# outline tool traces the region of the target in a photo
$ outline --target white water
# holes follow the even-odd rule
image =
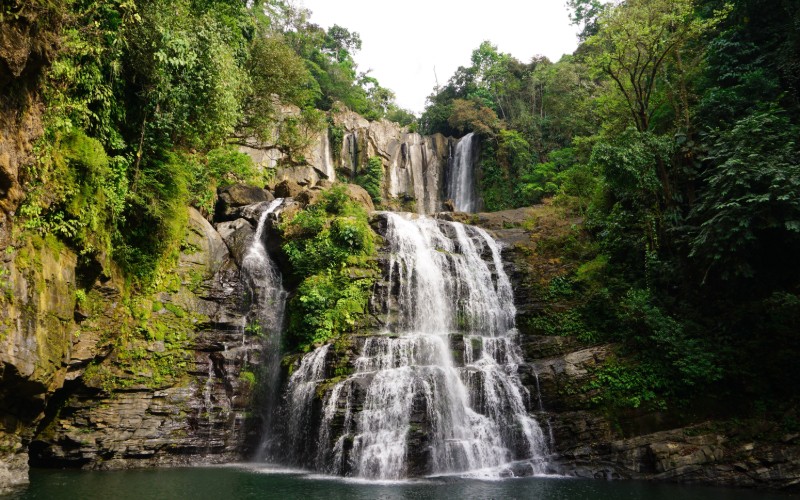
[[[390,296],[383,298],[386,324],[383,335],[367,337],[354,364],[356,372],[325,390],[316,437],[307,435],[313,397],[321,382],[333,375],[325,372],[325,360],[331,354],[328,344],[305,356],[298,370],[291,377],[287,393],[294,444],[314,447],[314,464],[320,472],[389,480],[415,475],[444,474],[496,468],[514,460],[530,460],[535,473],[542,473],[546,444],[541,429],[528,412],[529,396],[516,374],[520,357],[515,340],[513,295],[509,281],[503,269],[498,245],[485,231],[457,223],[386,213],[390,256],[389,268]],[[454,361],[453,349],[460,349],[463,365]]]
[[[281,198],[271,201],[260,217],[252,243],[243,259],[242,270],[245,285],[250,295],[252,308],[254,312],[254,323],[251,323],[251,330],[257,328],[261,330],[261,334],[267,336],[280,335],[286,294],[282,286],[282,278],[279,270],[266,251],[264,232],[267,220],[282,204],[284,200]]]
[[[451,163],[447,195],[453,201],[455,210],[463,212],[477,212],[477,198],[475,189],[473,147],[473,140],[474,134],[470,133],[465,136],[457,143],[455,153]]]
[[[264,393],[263,403],[264,433],[259,454],[263,456],[273,437],[270,432],[272,427],[272,418],[275,410],[280,374],[280,361],[286,293],[282,285],[282,277],[276,265],[269,256],[265,244],[266,239],[265,228],[270,216],[276,216],[285,199],[279,198],[271,202],[260,216],[252,243],[243,259],[241,270],[245,290],[250,300],[251,312],[248,316],[248,324],[243,330],[242,342],[249,333],[261,336],[264,340],[266,370],[261,381]]]

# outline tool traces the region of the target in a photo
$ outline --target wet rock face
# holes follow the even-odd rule
[[[295,361],[284,399],[293,424],[283,433],[290,441],[280,449],[293,450],[289,462],[329,473],[374,478],[418,477],[433,473],[497,466],[513,458],[526,459],[541,457],[541,430],[526,412],[528,400],[516,377],[516,353],[507,282],[496,266],[500,254],[492,239],[479,230],[432,219],[383,213],[375,213],[370,222],[385,243],[379,253],[377,265],[382,270],[370,300],[370,324],[361,325],[360,333],[318,348]],[[435,303],[433,314],[441,314],[441,323],[416,304]],[[480,308],[487,303],[501,303],[502,310],[487,311]],[[410,275],[400,270],[425,269],[429,276]],[[472,316],[461,315],[461,310],[471,311]],[[482,335],[487,331],[498,331],[497,335]]]
[[[2,292],[0,296],[0,393],[0,486],[0,493],[6,486],[27,483],[27,447],[51,397],[63,384],[72,360],[73,344],[75,340],[75,292],[77,255],[67,249],[39,238],[3,254],[6,262],[0,262]]]
[[[256,391],[255,380],[264,358],[262,338],[245,331],[249,309],[232,250],[244,251],[233,243],[252,240],[251,212],[258,212],[258,205],[249,205],[241,210],[248,218],[219,224],[219,232],[196,211],[190,211],[188,234],[176,271],[180,285],[157,295],[146,305],[150,323],[165,326],[152,330],[154,338],[140,344],[108,343],[102,340],[103,333],[129,327],[113,310],[121,294],[101,277],[95,286],[108,300],[87,312],[72,348],[66,382],[54,391],[52,400],[38,417],[42,421],[38,435],[29,435],[32,465],[105,469],[222,462],[240,459],[249,454],[261,430],[259,413],[251,411]],[[131,361],[133,355],[147,360],[144,364]],[[159,360],[172,360],[167,369]]]

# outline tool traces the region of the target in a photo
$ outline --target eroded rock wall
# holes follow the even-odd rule
[[[4,253],[0,300],[3,312],[0,324],[0,490],[27,482],[28,465],[106,469],[230,461],[246,456],[261,430],[259,412],[252,412],[264,347],[263,338],[247,329],[249,309],[237,261],[251,243],[262,203],[245,206],[254,193],[242,188],[227,197],[226,213],[234,220],[213,226],[194,209],[189,209],[187,230],[174,271],[161,276],[152,293],[130,292],[114,265],[83,262],[54,237],[31,237]]]
[[[97,318],[94,314],[107,315],[109,301],[99,301],[80,324],[80,339],[84,338],[84,331],[100,333],[95,345],[105,346],[105,352],[90,358],[84,369],[55,396],[61,399],[49,409],[31,445],[32,465],[77,467],[103,469],[220,462],[241,458],[247,451],[250,434],[258,432],[258,415],[249,412],[255,391],[255,377],[262,360],[263,339],[246,331],[248,313],[238,269],[228,244],[216,229],[195,210],[190,208],[188,231],[174,275],[163,290],[145,298],[132,299],[132,318]],[[228,238],[242,246],[249,245],[254,233],[250,220],[235,219],[242,222],[238,236]],[[113,329],[124,329],[117,338]]]
[[[0,269],[0,307],[2,311],[0,322],[0,402],[0,479],[0,492],[4,483],[12,485],[27,482],[27,445],[50,397],[64,383],[72,357],[73,340],[76,329],[73,317],[75,306],[75,277],[76,255],[50,239],[36,238],[17,248],[6,247],[5,256],[7,260]]]
[[[438,134],[426,137],[386,120],[370,121],[353,112],[343,109],[330,112],[330,125],[315,131],[308,131],[308,145],[302,153],[290,161],[286,153],[279,148],[251,141],[240,149],[249,154],[256,164],[276,171],[273,185],[287,180],[307,189],[324,181],[351,181],[364,172],[370,157],[380,158],[383,168],[382,192],[384,204],[388,207],[429,214],[441,211],[445,201],[446,178],[453,148],[457,140]],[[299,116],[299,109],[283,105],[280,112],[286,116]]]

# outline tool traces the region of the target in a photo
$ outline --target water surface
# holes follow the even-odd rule
[[[450,477],[398,482],[371,482],[316,476],[303,473],[242,465],[237,466],[183,468],[101,472],[68,470],[31,470],[31,485],[7,498],[17,500],[38,499],[81,500],[206,499],[345,499],[349,500],[372,499],[444,499],[463,500],[480,499],[615,500],[636,499],[659,500],[787,500],[789,496],[761,491],[666,484],[636,481],[612,481],[541,477],[498,480],[491,481],[456,477]]]

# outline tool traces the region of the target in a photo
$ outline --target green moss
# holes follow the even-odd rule
[[[174,304],[170,303],[165,303],[164,308],[179,318],[183,318],[187,317],[187,312],[180,307]]]
[[[382,196],[381,187],[383,179],[383,165],[380,157],[369,157],[367,164],[359,174],[354,179],[355,183],[363,187],[370,196],[375,204],[380,204],[382,200]]]
[[[189,280],[187,284],[188,289],[195,294],[199,290],[205,278],[202,272],[193,269],[188,272]]]
[[[239,375],[239,380],[253,388],[256,383],[256,376],[253,372],[249,371],[242,371]]]
[[[9,270],[4,267],[0,267],[0,304],[3,300],[8,303],[12,303],[14,298],[13,285],[11,282]]]
[[[30,268],[32,264],[32,257],[31,253],[27,247],[23,247],[18,250],[16,254],[14,262],[16,266],[19,270],[25,270]]]

